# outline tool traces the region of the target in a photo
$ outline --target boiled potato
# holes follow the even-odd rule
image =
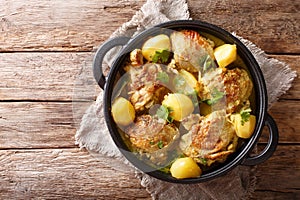
[[[112,115],[115,122],[119,125],[126,126],[130,124],[134,121],[135,117],[135,110],[131,102],[126,99],[122,97],[118,97],[113,103],[112,108]]]
[[[236,60],[237,54],[237,50],[236,45],[226,44],[224,44],[214,49],[214,55],[217,62],[220,67],[225,67],[229,65],[231,63]]]
[[[194,76],[195,75],[193,75],[189,72],[183,69],[182,69],[180,70],[179,71],[179,75],[181,75],[189,86],[194,89],[198,92],[200,91],[199,83],[198,82]]]
[[[156,51],[166,50],[170,51],[171,47],[171,45],[170,40],[168,36],[164,34],[160,34],[160,35],[155,36],[147,40],[144,44],[142,48],[142,54],[148,61],[152,61],[153,56],[155,55]]]
[[[256,117],[254,115],[250,115],[248,122],[247,120],[242,126],[242,119],[240,114],[236,114],[233,116],[234,122],[234,127],[236,131],[236,133],[238,137],[246,139],[251,137],[254,131],[255,126],[256,122]]]
[[[174,120],[178,121],[182,121],[183,119],[184,118],[193,112],[194,108],[194,106],[192,100],[187,96],[183,94],[179,93],[175,93],[173,94],[169,94],[165,96],[163,101],[162,104],[163,105],[168,108],[170,109],[170,115]]]
[[[173,177],[178,179],[191,178],[199,177],[201,175],[202,171],[195,161],[191,158],[190,157],[187,157],[183,158],[178,158],[171,166],[170,170],[171,174]]]

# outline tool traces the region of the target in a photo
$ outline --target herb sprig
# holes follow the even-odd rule
[[[157,110],[156,115],[160,118],[165,120],[170,123],[172,123],[174,119],[172,119],[174,118],[170,116],[170,114],[172,111],[171,109],[166,107],[167,106],[161,105]]]
[[[162,149],[164,145],[163,143],[164,142],[160,140],[157,144],[159,149]]]
[[[163,140],[162,142],[161,140],[157,142],[157,146],[160,150],[161,149],[164,147]],[[156,143],[154,141],[150,141],[149,143],[150,145],[154,145]]]
[[[167,84],[169,81],[169,75],[165,72],[161,71],[163,72],[158,72],[156,79],[157,80],[161,81],[163,83]]]
[[[211,55],[207,55],[202,57],[201,57],[199,61],[200,66],[202,67],[202,71],[204,72],[208,71],[208,70],[213,68],[217,68],[217,67],[214,61],[210,56]]]
[[[249,109],[241,110],[240,113],[241,117],[241,121],[242,127],[245,123],[245,122],[249,121],[250,117],[251,108],[247,108]]]
[[[200,158],[201,164],[206,165],[207,165],[207,159],[205,158]]]
[[[214,88],[211,94],[212,98],[211,96],[211,99],[207,99],[202,101],[208,104],[208,105],[212,105],[215,104],[224,97],[225,94],[223,94],[225,93],[220,91],[216,88]]]
[[[152,60],[154,63],[158,63],[159,62],[164,63],[168,62],[170,54],[170,52],[168,50],[164,49],[162,50],[156,51],[152,58]]]

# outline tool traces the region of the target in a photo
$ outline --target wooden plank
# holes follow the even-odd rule
[[[76,149],[46,149],[42,150],[0,150],[0,195],[1,199],[12,198],[17,199],[22,198],[32,198],[55,199],[59,198],[78,199],[112,199],[150,199],[150,195],[140,185],[139,181],[134,176],[134,174],[112,168],[114,160],[110,158],[103,157],[96,159],[90,156],[87,152]],[[253,199],[280,199],[275,195],[280,194],[281,199],[298,199],[294,197],[299,197],[299,162],[296,158],[300,156],[300,146],[289,146],[280,146],[271,159],[262,164],[257,167],[257,190],[259,191],[254,193]],[[117,169],[121,169],[120,165]]]
[[[92,72],[92,67],[93,53],[23,53],[0,53],[0,66],[1,70],[0,77],[0,100],[36,100],[59,101],[72,101],[73,98],[84,100],[94,100],[95,98],[97,89],[99,88],[94,80]]]
[[[257,169],[257,187],[258,193],[255,191],[253,199],[265,199],[269,200],[278,199],[299,199],[300,195],[300,186],[299,182],[300,178],[300,162],[299,158],[300,154],[300,145],[288,145],[286,146],[279,146],[271,158],[262,164],[259,165]]]
[[[99,91],[99,87],[95,83],[92,72],[92,62],[94,53],[0,53],[0,67],[1,71],[0,76],[0,100],[40,100],[63,101],[70,101],[74,98],[81,100],[94,100]],[[273,58],[276,58],[290,65],[291,68],[300,74],[300,68],[297,66],[300,61],[300,56],[276,56],[272,55]],[[286,95],[281,97],[285,99],[300,99],[300,80],[299,76],[293,81],[293,86]]]
[[[107,0],[98,1],[94,0],[88,1],[74,0],[68,1],[60,0],[48,1],[32,0],[26,1],[18,0],[14,1],[6,0],[2,0],[0,4],[0,51],[87,51],[91,51],[94,47],[98,47],[100,43],[107,39],[113,31],[125,22],[129,20],[142,5],[144,1],[137,1],[133,0],[129,1]]]
[[[270,58],[274,58],[289,65],[290,68],[297,73],[297,77],[293,80],[292,85],[292,86],[285,94],[280,97],[282,99],[300,99],[300,69],[299,65],[300,61],[300,56],[294,55],[269,55]]]
[[[188,1],[192,19],[197,19],[209,22],[217,25],[231,32],[235,32],[239,35],[251,41],[268,53],[300,53],[299,38],[300,27],[298,23],[300,19],[299,10],[299,3],[292,0],[274,0],[270,1],[266,0],[260,0],[250,1],[246,0],[234,1],[227,0],[207,1],[188,0]]]
[[[70,1],[56,0],[51,2],[47,1],[30,0],[25,2],[20,0],[12,1],[4,0],[0,2],[0,15],[1,19],[0,24],[0,51],[88,51],[98,47],[100,43],[107,39],[114,30],[130,19],[146,0],[138,1],[134,0],[126,1],[109,0],[95,1],[97,0],[86,1],[74,0]],[[257,0],[249,2],[248,0],[234,1],[226,0],[208,1],[188,0],[191,16],[194,19],[203,20],[220,26],[231,32],[235,31],[239,35],[252,41],[267,52],[278,53],[300,53],[299,42],[299,3],[291,0],[287,0],[263,1]]]
[[[17,148],[45,148],[68,147],[74,147],[74,136],[82,115],[91,102],[85,102],[73,104],[70,102],[1,102],[0,107],[0,149]],[[300,121],[299,109],[300,105],[298,101],[282,101],[275,104],[273,108],[271,108],[270,113],[274,118],[278,125],[280,136],[280,143],[300,143],[300,124],[295,122]],[[262,137],[261,142],[265,143],[268,137],[267,130]]]
[[[74,146],[75,125],[73,120],[72,109],[72,103],[60,103],[38,102],[34,103],[28,102],[20,102],[18,103],[1,103],[0,106],[0,148],[44,148],[67,147]]]
[[[296,200],[300,198],[300,195],[298,191],[292,192],[286,192],[278,191],[280,192],[275,191],[257,190],[256,189],[255,193],[252,198],[249,199],[254,200],[260,199],[267,200],[281,200],[285,199]]]
[[[276,123],[278,127],[279,135],[279,142],[282,143],[298,143],[300,142],[299,137],[300,139],[300,126],[296,122],[300,121],[300,115],[299,113],[300,109],[299,105],[299,101],[278,101],[270,108],[269,113],[272,116]],[[269,132],[266,127],[265,127],[261,137],[260,142],[264,143],[268,141],[269,136]]]
[[[101,159],[95,159],[86,152],[78,149],[55,149],[53,150],[40,150],[0,151],[0,198],[3,199],[68,199],[151,199],[150,196],[140,184],[138,179],[134,177],[134,173],[129,173],[124,171],[112,169],[110,163],[114,162],[111,158],[101,157]]]

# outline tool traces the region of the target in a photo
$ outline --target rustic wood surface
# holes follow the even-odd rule
[[[115,29],[130,19],[145,2],[137,0],[74,0],[66,1],[62,0],[44,1],[40,0],[16,1],[0,0],[0,164],[0,199],[152,199],[134,176],[110,167],[111,158],[105,157],[97,160],[84,150],[80,150],[74,143],[74,135],[80,121],[79,117],[87,106],[94,101],[99,90],[93,80],[90,68],[94,53],[100,44],[106,40]],[[252,41],[270,56],[285,62],[299,74],[300,70],[300,30],[299,26],[300,16],[300,2],[289,0],[256,0],[252,1],[244,0],[236,1],[228,0],[206,1],[188,0],[191,17],[213,23]],[[300,80],[297,76],[292,87],[269,111],[276,121],[280,132],[279,146],[273,156],[267,161],[257,167],[257,187],[252,199],[300,199],[300,84]],[[268,138],[266,129],[260,141],[259,147],[263,148]]]

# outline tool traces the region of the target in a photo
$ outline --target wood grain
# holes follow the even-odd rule
[[[299,10],[300,3],[292,0],[274,0],[270,1],[266,0],[258,0],[252,1],[244,0],[236,1],[228,0],[206,1],[189,0],[188,3],[194,6],[190,6],[191,18],[196,19],[203,20],[217,25],[231,32],[235,32],[239,35],[251,41],[268,53],[300,53],[299,40],[300,27],[299,22],[300,19]]]
[[[111,33],[123,23],[129,20],[144,2],[132,0],[133,1],[103,0],[99,1],[95,0],[88,1],[74,0],[66,1],[62,0],[46,1],[33,0],[27,1],[18,0],[14,1],[6,0],[0,1],[0,51],[4,52],[11,51],[90,51],[95,47],[108,38]]]
[[[300,115],[299,113],[300,109],[299,105],[299,101],[278,101],[272,106],[268,112],[273,118],[275,120],[278,127],[279,135],[279,141],[280,143],[284,143],[299,144],[300,140],[300,126],[295,123],[296,122],[300,121]],[[269,138],[269,130],[265,127],[259,142],[263,143],[267,142]]]
[[[128,1],[110,1],[106,0],[98,1],[94,0],[88,1],[73,0],[69,1],[58,0],[50,1],[43,1],[31,0],[26,2],[19,0],[14,1],[4,0],[0,2],[0,51],[4,52],[11,51],[90,51],[108,38],[113,31],[123,23],[129,20],[142,5],[146,0],[138,1],[134,0]],[[273,1],[263,0],[264,1],[257,0],[249,2],[248,0],[234,1],[230,0],[202,1],[190,0],[188,1],[192,18],[209,22],[220,26],[229,31],[234,32],[241,36],[250,40],[266,51],[274,53],[300,53],[299,42],[299,2],[291,0],[277,0]]]
[[[297,73],[297,77],[293,80],[292,85],[292,86],[285,94],[280,97],[282,99],[294,99],[292,100],[298,99],[299,101],[300,97],[300,69],[299,65],[300,61],[300,56],[294,55],[269,55],[269,58],[273,58],[285,63],[288,64],[291,69]]]
[[[56,52],[58,53],[4,53],[0,54],[0,67],[1,71],[0,76],[0,100],[38,100],[61,101],[70,101],[74,98],[77,100],[94,100],[99,92],[99,88],[95,83],[92,72],[92,62],[94,53]],[[300,69],[297,64],[300,62],[300,56],[285,55],[278,56],[269,54],[270,58],[275,58],[286,63],[300,75]],[[293,81],[293,87],[281,98],[288,99],[300,99],[300,80],[299,76]]]
[[[139,180],[123,166],[116,164],[114,159],[102,156],[97,158],[92,157],[88,152],[79,149],[74,143],[74,135],[82,114],[89,105],[94,101],[99,90],[95,83],[91,70],[92,61],[95,50],[123,23],[129,21],[147,0],[91,0],[87,1],[75,0],[55,0],[51,1],[31,0],[26,1],[16,0],[1,0],[0,5],[0,148],[0,199],[152,199],[141,185]],[[292,88],[268,111],[277,123],[280,135],[280,142],[273,156],[267,161],[257,166],[257,187],[252,199],[280,200],[285,199],[300,199],[299,185],[300,125],[300,80],[299,76],[300,46],[299,36],[300,30],[300,2],[289,0],[256,0],[252,1],[244,0],[236,1],[228,0],[204,1],[187,0],[192,18],[209,22],[218,25],[251,41],[266,52],[268,56],[285,62],[298,73],[298,77],[294,80]],[[268,138],[268,131],[264,130],[260,140],[259,149],[263,148]]]
[[[72,104],[72,102],[1,102],[0,107],[0,149],[17,148],[41,148],[74,147],[74,136],[82,115],[86,109],[93,102],[79,102]],[[300,108],[300,105],[298,101],[282,101],[275,104],[273,108],[271,108],[270,113],[277,123],[280,135],[280,143],[287,143],[300,144],[300,124],[295,122],[300,120],[299,112]],[[260,142],[265,143],[268,138],[268,131],[265,131]],[[287,113],[285,109],[290,110]]]
[[[73,98],[84,100],[94,100],[96,96],[96,89],[98,89],[94,80],[92,72],[92,67],[93,53],[23,53],[4,53],[0,55],[0,66],[1,70],[0,77],[0,100],[42,100],[55,101],[72,101]]]
[[[114,161],[111,158],[101,157],[101,159],[96,159],[90,156],[87,152],[76,149],[55,149],[53,150],[40,150],[0,151],[0,198],[3,199],[66,199],[150,199],[150,196],[142,186],[140,186],[139,180],[134,177],[134,173],[129,173],[124,171],[112,169],[109,163]]]
[[[265,199],[269,200],[278,199],[299,199],[300,195],[299,185],[300,183],[300,162],[299,158],[300,154],[300,146],[286,145],[288,146],[279,146],[271,158],[262,164],[259,165],[257,169],[257,187],[258,193],[255,192],[253,199]]]
[[[4,149],[9,148],[44,148],[67,147],[74,146],[74,141],[75,129],[72,112],[72,103],[58,103],[40,102],[36,103],[26,102],[19,102],[17,103],[1,103],[0,106],[0,142],[0,148]]]
[[[140,185],[139,180],[135,178],[133,172],[124,171],[120,166],[116,168],[110,166],[115,166],[112,159],[106,157],[94,158],[86,152],[75,149],[47,149],[43,150],[5,150],[0,151],[0,196],[2,199],[9,198],[28,198],[59,199],[66,198],[79,199],[83,198],[94,199],[150,199],[150,195]],[[287,193],[281,197],[292,197],[289,199],[296,199],[299,194],[299,178],[299,165],[300,147],[280,146],[271,159],[257,167],[257,187],[259,192],[254,193],[253,199],[261,199],[267,197],[263,199],[274,199],[278,193]]]

